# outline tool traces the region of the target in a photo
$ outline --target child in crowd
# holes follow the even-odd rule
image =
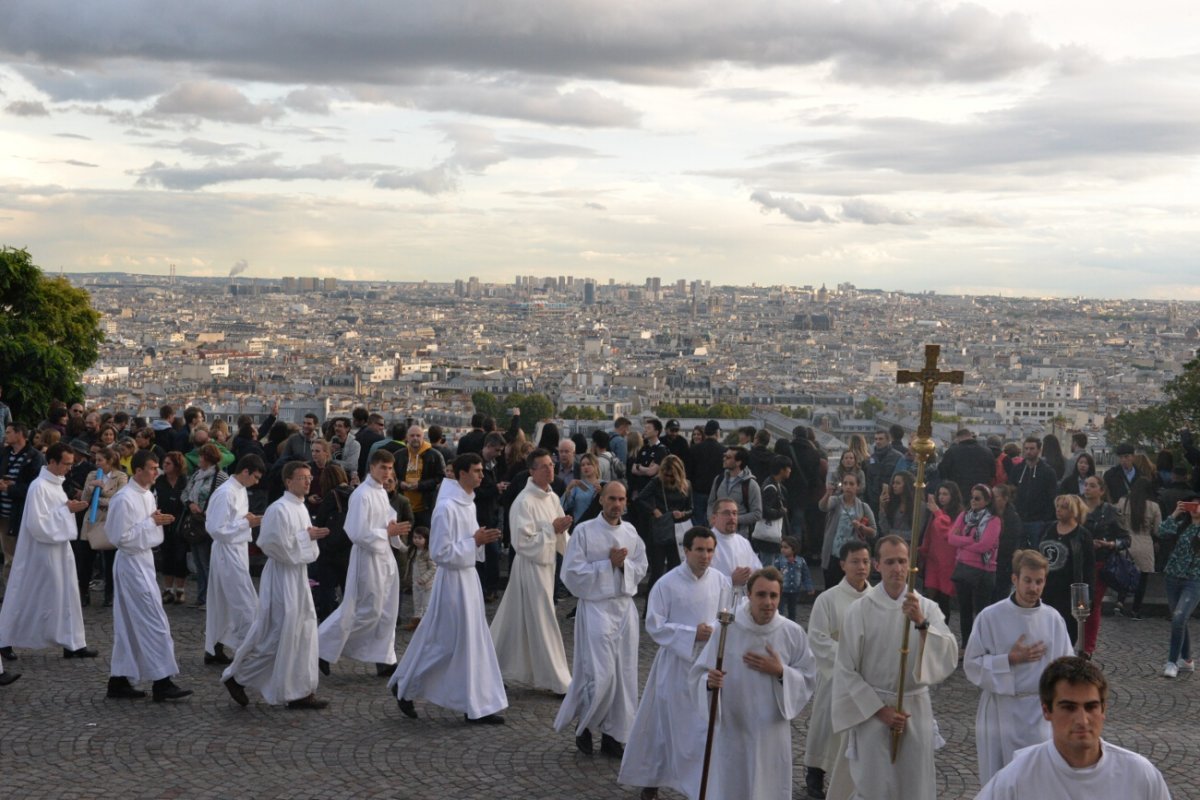
[[[436,572],[436,565],[431,558],[428,550],[429,529],[425,527],[414,527],[410,535],[408,544],[409,564],[413,596],[413,616],[406,628],[409,632],[415,630],[427,609]]]
[[[798,555],[801,548],[799,540],[793,536],[784,536],[781,542],[781,553],[774,558],[773,565],[783,574],[782,600],[787,618],[795,622],[797,606],[801,592],[807,593],[809,600],[816,595],[808,566],[804,559]]]

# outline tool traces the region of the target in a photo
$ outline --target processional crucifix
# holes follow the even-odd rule
[[[916,475],[914,497],[918,500],[924,497],[926,462],[935,450],[932,434],[933,397],[936,386],[942,383],[963,384],[965,374],[961,370],[939,371],[936,364],[941,350],[939,345],[925,345],[925,367],[920,370],[898,370],[897,375],[897,384],[921,383],[922,387],[922,400],[920,418],[916,436],[910,442],[916,461]],[[914,555],[919,545],[923,503],[914,501],[911,535],[910,568],[907,583],[907,592],[914,592],[918,570]],[[899,673],[896,696],[896,712],[902,712],[909,650],[908,645],[911,625],[911,621],[906,615],[903,619],[903,636],[901,641]],[[895,763],[903,732],[893,729],[891,743],[891,761]]]

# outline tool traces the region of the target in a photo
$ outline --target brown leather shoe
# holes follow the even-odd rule
[[[303,698],[287,702],[286,707],[290,710],[319,710],[327,708],[329,704],[328,701],[317,698],[315,694],[311,694]]]

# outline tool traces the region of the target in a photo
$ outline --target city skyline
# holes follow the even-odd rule
[[[889,0],[719,6],[697,3],[528,2],[360,3],[348,8],[302,7],[281,16],[272,4],[208,2],[173,8],[138,0],[83,6],[63,0],[14,0],[0,34],[0,107],[6,178],[0,180],[0,244],[26,248],[48,273],[116,271],[178,276],[329,277],[350,280],[506,283],[526,273],[639,283],[647,276],[764,286],[839,284],[956,294],[1198,300],[1196,156],[1200,153],[1200,58],[1182,2],[1148,2],[1136,16],[1115,5],[994,0],[980,4]]]

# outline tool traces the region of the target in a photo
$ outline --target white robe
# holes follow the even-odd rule
[[[555,730],[562,731],[577,717],[576,735],[593,726],[620,742],[626,742],[636,711],[637,697],[639,620],[634,601],[638,584],[649,569],[644,546],[635,528],[626,521],[612,526],[601,516],[582,523],[576,527],[565,552],[561,575],[564,586],[578,598],[571,683],[554,723]],[[623,569],[613,568],[609,550],[615,547],[628,549]]]
[[[206,511],[205,527],[212,539],[206,605],[205,652],[214,654],[219,643],[235,649],[240,645],[252,624],[258,600],[249,570],[249,546],[252,536],[252,529],[246,517],[249,509],[247,489],[235,478],[231,478],[220,485],[211,495]]]
[[[0,608],[0,645],[36,649],[58,646],[73,650],[85,647],[86,643],[74,558],[70,543],[79,536],[74,514],[67,507],[67,497],[62,487],[64,480],[42,467],[39,476],[30,484],[4,603]]]
[[[1011,597],[984,608],[976,618],[964,655],[964,669],[967,679],[982,689],[976,716],[976,742],[979,767],[979,780],[982,785],[1011,760],[1016,750],[1051,739],[1051,726],[1043,717],[1038,691],[1040,676],[1047,665],[1056,658],[1073,654],[1073,647],[1062,616],[1045,603],[1029,609],[1018,606]],[[1042,640],[1047,651],[1039,661],[1009,665],[1008,653],[1022,634],[1027,646]]]
[[[396,511],[389,502],[386,491],[374,478],[369,477],[351,493],[344,529],[353,543],[342,602],[320,625],[318,633],[320,658],[332,664],[344,656],[360,661],[381,664],[396,664],[395,631],[399,608],[400,578],[393,549],[398,547],[399,539],[387,535],[387,525],[397,519]]]
[[[759,625],[751,618],[749,603],[743,603],[728,628],[722,669],[725,673],[724,686],[719,694],[718,716],[707,796],[743,800],[792,800],[792,767],[791,720],[798,716],[812,696],[817,666],[802,627],[778,613],[766,625]],[[715,666],[719,643],[719,629],[693,664],[688,678],[695,706],[707,713],[712,695],[707,688],[707,672]],[[742,660],[747,651],[765,655],[768,643],[781,659],[784,673],[782,679],[748,668]]]
[[[308,584],[307,565],[315,561],[319,553],[317,543],[308,535],[311,519],[303,499],[286,491],[264,514],[257,544],[269,558],[262,574],[255,618],[232,663],[224,672],[222,680],[234,677],[241,685],[257,689],[268,704],[278,704],[304,698],[315,692],[318,682],[317,624],[311,589]]]
[[[1019,750],[1012,763],[996,774],[977,796],[977,800],[1028,800],[1032,798],[1053,798],[1063,800],[1170,800],[1170,794],[1163,776],[1151,762],[1142,756],[1101,739],[1101,759],[1094,766],[1078,769],[1073,768],[1061,757],[1051,740]]]
[[[430,555],[437,566],[428,609],[388,684],[399,698],[424,700],[477,719],[503,710],[509,706],[494,646],[488,628],[482,590],[474,563],[483,556],[472,537],[479,528],[473,498],[452,478],[441,483],[431,522]]]
[[[734,570],[743,567],[749,567],[752,572],[761,568],[762,564],[747,538],[738,533],[726,534],[714,531],[717,543],[712,562],[710,567],[731,578]]]
[[[869,585],[860,593],[844,577],[841,582],[819,595],[814,604],[807,631],[809,643],[817,663],[818,675],[806,736],[805,765],[830,773],[834,772],[844,737],[834,734],[832,728],[832,679],[845,610],[869,590]]]
[[[565,515],[559,499],[552,490],[543,490],[531,481],[514,501],[509,515],[512,543],[516,551],[508,584],[491,626],[491,633],[502,675],[506,680],[561,694],[566,692],[571,678],[560,628],[555,612],[553,588],[557,546],[568,534],[555,534],[552,521]]]
[[[957,666],[958,644],[936,603],[920,596],[921,611],[930,624],[925,638],[910,626],[904,710],[910,714],[894,765],[890,759],[891,731],[873,715],[884,705],[895,705],[901,641],[904,631],[902,604],[906,593],[893,601],[881,582],[849,606],[845,612],[833,676],[832,721],[834,733],[847,731],[845,752],[854,789],[852,797],[874,800],[933,800],[936,796],[936,774],[934,760],[936,730],[928,688],[948,678]]]
[[[688,680],[690,668],[705,644],[696,642],[696,630],[701,623],[719,630],[716,618],[722,589],[730,585],[729,578],[710,568],[698,579],[685,563],[674,568],[654,584],[649,596],[645,625],[647,633],[659,646],[644,688],[622,762],[618,782],[635,787],[669,787],[693,799],[698,796],[707,721],[705,710],[696,704]]]
[[[106,538],[117,548],[114,565],[113,646],[110,674],[115,677],[125,677],[134,682],[146,679],[155,680],[170,677],[178,673],[173,641],[157,583],[152,549],[163,542],[163,530],[151,517],[157,510],[154,495],[131,479],[110,501],[105,527]]]

